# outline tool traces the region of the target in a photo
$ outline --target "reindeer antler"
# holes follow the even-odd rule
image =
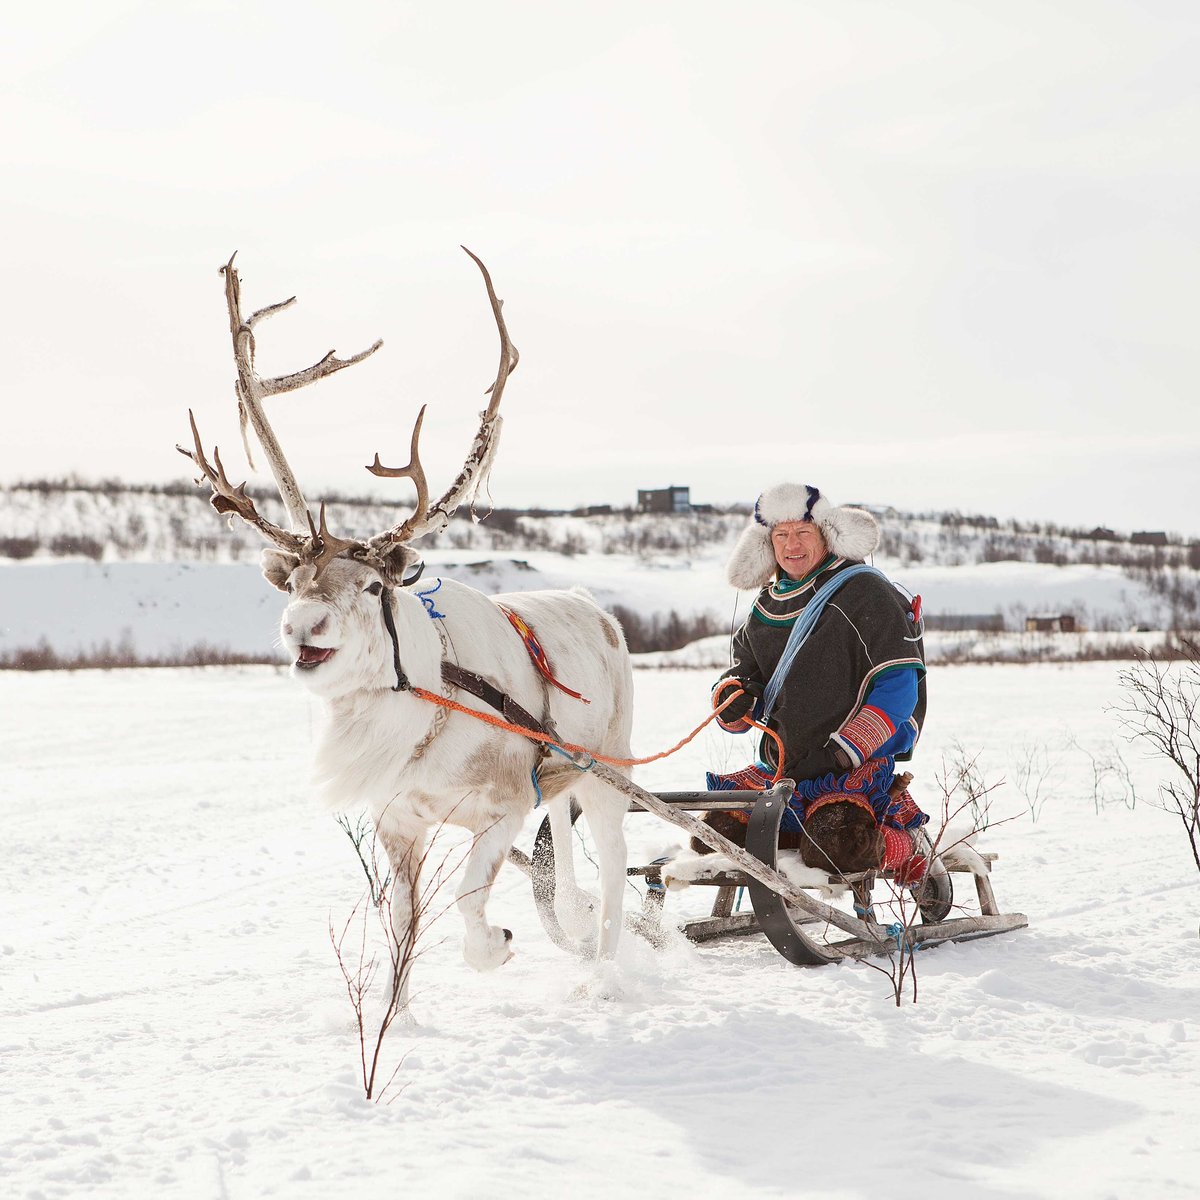
[[[283,529],[262,517],[245,491],[246,484],[232,485],[226,475],[218,450],[214,447],[215,468],[206,458],[194,415],[189,408],[189,419],[194,441],[194,451],[178,445],[176,449],[195,463],[213,488],[210,503],[220,513],[235,513],[282,549],[297,554],[301,553],[304,539]]]
[[[420,463],[418,449],[419,436],[427,406],[422,405],[415,423],[411,437],[409,463],[403,468],[390,468],[382,465],[379,454],[375,454],[374,463],[365,469],[378,477],[399,478],[411,478],[418,489],[415,509],[416,513],[423,513],[428,506],[429,490],[425,473]]]
[[[254,328],[262,320],[295,304],[295,297],[257,310],[247,319],[242,319],[240,303],[240,278],[233,266],[236,252],[222,268],[235,361],[238,373],[237,388],[240,414],[244,425],[248,418],[263,449],[293,527],[300,531],[310,522],[309,511],[295,476],[287,462],[279,442],[267,418],[262,402],[265,397],[296,390],[363,360],[381,347],[381,339],[365,350],[342,361],[332,350],[315,364],[299,372],[266,380],[261,379],[254,368],[255,343]]]
[[[249,422],[262,446],[295,533],[263,519],[246,493],[245,484],[231,485],[216,449],[212,452],[215,466],[206,458],[194,416],[189,412],[195,450],[176,447],[199,467],[212,489],[211,503],[221,513],[235,513],[279,547],[314,565],[318,574],[337,556],[347,554],[371,563],[387,575],[391,569],[386,558],[388,550],[446,526],[459,505],[472,500],[488,477],[498,446],[501,421],[498,410],[508,376],[518,366],[519,354],[512,345],[488,269],[474,253],[462,247],[481,270],[500,338],[500,362],[495,379],[485,392],[491,396],[468,456],[451,487],[431,506],[427,479],[419,458],[419,438],[426,409],[422,406],[411,435],[409,464],[399,468],[384,467],[377,452],[369,471],[380,477],[411,478],[417,489],[415,511],[407,520],[365,542],[336,538],[328,529],[324,504],[317,526],[265,413],[263,399],[300,388],[363,360],[382,346],[382,340],[348,359],[339,359],[333,350],[312,366],[289,375],[263,380],[254,369],[255,326],[262,320],[293,305],[295,297],[257,310],[246,320],[241,313],[239,276],[233,265],[235,254],[222,268],[237,375],[236,389],[244,433]]]
[[[226,476],[218,450],[214,449],[215,468],[206,458],[194,416],[189,412],[195,450],[176,447],[199,467],[212,488],[211,503],[221,513],[235,513],[279,547],[315,565],[318,574],[336,556],[348,549],[365,548],[363,543],[335,538],[328,530],[324,504],[321,508],[319,528],[315,526],[300,487],[265,413],[263,398],[298,389],[363,360],[382,346],[382,340],[348,359],[339,359],[333,350],[312,366],[289,375],[264,380],[255,372],[255,326],[262,320],[293,305],[296,297],[257,310],[247,319],[241,313],[239,276],[233,265],[236,252],[220,270],[225,278],[225,292],[237,374],[236,388],[243,435],[247,422],[252,425],[267,459],[294,532],[289,532],[261,517],[245,490],[245,483],[233,486]]]
[[[418,457],[418,438],[425,410],[423,406],[412,433],[409,464],[403,468],[387,468],[382,466],[377,452],[374,464],[366,469],[378,476],[412,478],[417,487],[418,493],[415,511],[404,522],[370,539],[369,546],[376,554],[383,554],[391,546],[415,540],[428,533],[444,529],[455,511],[465,501],[472,500],[489,475],[498,446],[501,421],[498,410],[507,379],[519,362],[519,354],[509,337],[502,311],[503,302],[497,298],[489,272],[481,259],[463,245],[464,250],[481,271],[499,334],[501,346],[500,361],[495,380],[485,391],[491,397],[488,407],[480,416],[480,425],[463,467],[450,487],[431,507],[428,503],[428,485]]]
[[[345,551],[363,547],[363,543],[355,540],[343,540],[335,537],[329,532],[326,521],[326,507],[323,502],[320,509],[319,530],[313,523],[311,514],[307,514],[310,536],[305,545],[303,559],[315,566],[314,577],[319,576],[329,562]]]

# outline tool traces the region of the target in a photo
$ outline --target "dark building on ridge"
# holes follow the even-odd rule
[[[1075,616],[1071,614],[1036,614],[1025,617],[1025,632],[1051,632],[1072,633],[1079,632]]]
[[[639,489],[638,493],[637,508],[639,512],[672,513],[684,513],[692,511],[689,487],[672,485],[664,489],[650,490]]]

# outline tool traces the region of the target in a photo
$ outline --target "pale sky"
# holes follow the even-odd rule
[[[328,487],[411,497],[408,483],[377,483],[361,468],[375,454],[403,463],[414,415],[428,401],[423,457],[436,492],[448,484],[469,446],[498,353],[483,287],[460,242],[489,264],[522,360],[503,401],[506,424],[491,494],[499,506],[632,502],[637,488],[689,484],[695,502],[748,500],[782,478],[817,484],[834,502],[859,501],[1200,534],[1194,295],[1200,276],[1200,6],[1187,2],[921,0],[730,3],[239,3],[112,0],[8,9],[0,42],[4,361],[0,482],[71,472],[147,483],[191,477],[173,444],[186,438],[189,406],[236,478],[242,472],[220,265],[237,249],[246,311],[298,294],[298,305],[259,328],[259,368],[278,374],[385,339],[374,359],[273,405],[274,424],[311,503]]]

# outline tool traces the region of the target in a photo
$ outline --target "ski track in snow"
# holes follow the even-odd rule
[[[914,793],[931,808],[940,757],[957,741],[975,751],[989,780],[1009,773],[1018,747],[1043,743],[1058,756],[1053,792],[1036,824],[1011,784],[996,793],[996,815],[1019,814],[983,835],[980,847],[1000,853],[993,880],[1002,908],[1028,913],[1030,930],[932,950],[918,957],[919,1003],[894,1007],[884,977],[863,963],[800,971],[756,937],[658,952],[627,934],[619,956],[620,999],[571,998],[592,969],[555,949],[539,926],[525,876],[503,869],[489,915],[515,932],[516,958],[495,974],[478,975],[461,963],[457,914],[438,922],[415,975],[417,1027],[392,1029],[384,1074],[403,1059],[389,1103],[366,1103],[358,1080],[357,1039],[326,929],[358,900],[361,874],[343,834],[309,797],[307,772],[320,710],[281,670],[263,668],[0,675],[4,870],[0,887],[0,1193],[15,1197],[314,1197],[396,1189],[415,1196],[615,1196],[664,1190],[697,1197],[1193,1197],[1200,1160],[1195,1115],[1200,1109],[1200,887],[1177,824],[1148,805],[1156,774],[1137,759],[1139,805],[1094,811],[1089,763],[1066,736],[1098,749],[1111,737],[1118,664],[1055,667],[964,667],[935,671]],[[684,734],[706,713],[710,671],[638,672],[635,753],[658,751]],[[703,768],[743,765],[747,743],[708,731],[676,757],[641,770],[641,783],[664,790],[697,786]],[[681,842],[680,832],[648,816],[628,818],[632,858],[643,861]],[[674,916],[704,912],[713,894],[699,887],[667,899]],[[540,814],[533,814],[520,843],[527,849]]]

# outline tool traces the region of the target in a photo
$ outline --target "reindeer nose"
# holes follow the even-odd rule
[[[329,614],[325,613],[314,623],[310,624],[305,618],[311,614],[303,611],[298,611],[281,624],[282,632],[287,636],[297,635],[305,638],[319,636],[326,632],[329,626]]]

